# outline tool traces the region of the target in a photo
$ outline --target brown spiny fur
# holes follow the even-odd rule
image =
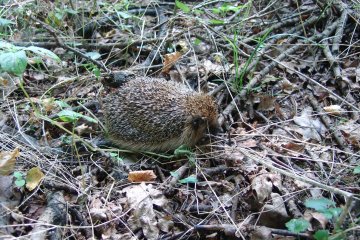
[[[193,91],[183,84],[178,83],[161,79],[141,78],[137,78],[128,82],[115,92],[111,93],[103,99],[104,116],[108,134],[111,141],[118,146],[133,150],[162,151],[172,150],[184,144],[190,146],[194,146],[199,139],[202,138],[209,127],[216,127],[218,114],[216,105],[211,96]]]

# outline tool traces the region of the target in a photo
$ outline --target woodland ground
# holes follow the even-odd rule
[[[359,0],[219,1],[98,1],[0,0],[0,79],[1,97],[0,128],[0,239],[22,238],[29,239],[177,239],[360,239],[360,185],[360,110],[360,4]],[[186,81],[195,89],[207,92],[216,98],[220,113],[219,122],[224,132],[211,137],[211,141],[205,145],[166,153],[130,153],[111,146],[99,144],[104,134],[100,98],[134,74],[140,76],[162,77],[174,81]]]

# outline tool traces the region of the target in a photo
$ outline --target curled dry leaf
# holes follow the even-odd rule
[[[305,139],[313,139],[319,141],[321,141],[321,136],[324,136],[326,132],[326,128],[318,118],[313,120],[312,115],[312,108],[310,107],[306,107],[302,112],[300,117],[294,117],[293,119],[295,123],[299,126],[301,126],[301,133]]]
[[[38,185],[42,179],[43,179],[44,175],[40,169],[39,167],[34,167],[29,170],[26,177],[26,188],[30,191],[34,190]]]
[[[295,143],[293,142],[288,142],[290,143],[282,144],[281,146],[289,151],[287,151],[290,155],[294,156],[298,156],[302,153],[304,152],[305,146],[302,144]]]
[[[255,193],[259,202],[262,203],[269,197],[272,192],[272,190],[274,186],[280,189],[281,189],[281,176],[277,174],[271,173],[265,173],[258,175],[251,180],[251,186]]]
[[[127,200],[127,205],[132,212],[131,217],[128,219],[128,223],[131,229],[134,230],[142,229],[144,236],[148,239],[158,239],[160,232],[158,228],[159,220],[162,219],[162,224],[164,224],[164,221],[171,221],[167,219],[157,215],[156,211],[154,211],[153,206],[155,205],[159,206],[163,208],[167,208],[168,202],[160,190],[154,189],[151,184],[146,185],[144,182],[139,185],[132,185],[123,189],[122,192],[126,194]],[[168,226],[172,226],[172,223],[169,223]]]
[[[164,66],[162,70],[162,73],[168,74],[171,68],[182,55],[180,52],[173,52],[175,53],[166,54],[164,57]]]
[[[310,210],[306,210],[304,214],[304,219],[308,221],[311,225],[312,230],[314,230],[325,229],[328,222],[328,219],[326,218],[324,214]]]
[[[152,181],[156,179],[156,177],[155,173],[151,170],[147,170],[143,171],[136,171],[130,172],[128,176],[128,180],[131,182],[145,182]]]
[[[281,194],[276,193],[272,193],[271,192],[270,197],[272,203],[270,204],[265,204],[263,210],[260,214],[259,219],[259,224],[262,225],[269,227],[276,228],[282,228],[284,227],[286,222],[290,220],[290,218],[287,212],[284,201],[283,197],[279,195]]]
[[[343,109],[338,105],[329,105],[331,106],[324,107],[324,111],[331,114],[336,115],[338,116],[339,114],[340,116],[343,111]]]
[[[0,152],[0,175],[6,176],[12,173],[13,172],[16,161],[16,158],[20,156],[20,153],[18,148],[16,148],[12,151],[4,151]]]

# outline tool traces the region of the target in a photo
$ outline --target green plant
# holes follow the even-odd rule
[[[258,42],[255,48],[252,52],[250,56],[247,60],[244,66],[239,73],[237,69],[236,70],[236,76],[234,80],[232,82],[232,87],[236,92],[240,92],[242,90],[244,78],[245,75],[248,71],[248,67],[255,57],[257,52],[264,46],[264,43],[267,38],[267,37],[270,32],[270,30],[269,30],[260,38],[256,41]],[[234,57],[237,57],[234,60],[235,67],[237,63],[238,59],[238,48],[236,42],[237,44],[237,37],[234,37],[234,42],[227,38],[226,40],[229,42],[233,49],[234,53]]]
[[[35,55],[35,57],[46,58],[50,58],[56,61],[60,62],[60,58],[52,52],[46,49],[34,46],[25,47],[21,47],[8,43],[4,41],[0,41],[0,71],[6,72],[12,74],[19,76],[23,74],[26,69],[27,65],[30,60],[29,56]]]
[[[195,156],[194,152],[192,152],[190,148],[185,145],[181,145],[181,146],[176,149],[175,148],[174,155],[176,157],[186,156],[188,159],[191,165],[195,165]]]
[[[225,3],[220,6],[220,7],[212,9],[212,12],[221,16],[221,17],[225,17],[227,13],[232,12],[232,13],[236,12],[245,7],[246,7],[246,4],[237,6],[231,5],[229,3]]]
[[[22,187],[24,186],[26,182],[24,176],[25,175],[21,172],[17,171],[14,172],[14,177],[16,178],[15,183],[16,186],[18,187]]]
[[[341,208],[336,208],[336,203],[326,198],[320,198],[316,199],[312,198],[306,200],[304,204],[308,209],[312,209],[319,213],[323,214],[329,221],[335,222],[340,215],[342,210]],[[296,233],[304,232],[309,228],[310,224],[308,221],[302,218],[297,219],[293,219],[286,223],[286,227],[287,227],[289,231]],[[334,229],[334,235],[332,238],[330,235],[330,231],[326,229],[317,230],[314,234],[314,239],[319,240],[326,240],[330,239],[334,240],[337,239],[341,239],[343,230],[341,229]],[[340,238],[337,237],[340,236]]]

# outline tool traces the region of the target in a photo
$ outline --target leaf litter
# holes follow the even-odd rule
[[[1,204],[0,237],[20,237],[29,235],[41,239],[57,235],[62,238],[87,239],[254,239],[289,238],[318,239],[322,236],[342,237],[348,239],[358,239],[357,223],[350,220],[358,218],[360,149],[359,108],[359,54],[355,45],[360,37],[357,25],[359,17],[352,2],[336,0],[330,3],[324,1],[274,2],[269,5],[265,1],[192,3],[177,1],[172,5],[161,3],[156,7],[146,2],[133,2],[128,6],[100,1],[95,11],[81,0],[67,4],[44,2],[42,7],[30,1],[21,3],[23,8],[32,10],[30,18],[15,11],[17,3],[4,5],[5,11],[2,18],[16,24],[20,32],[26,28],[26,34],[13,33],[14,24],[6,24],[3,29],[8,34],[0,44],[0,59],[9,59],[1,64],[0,82],[1,98],[0,130],[1,172],[0,196]],[[196,90],[200,89],[214,96],[219,106],[221,132],[211,138],[210,143],[191,149],[180,149],[182,154],[164,153],[129,153],[103,143],[102,110],[95,102],[107,91],[107,78],[120,87],[131,75],[161,77],[183,82]],[[309,199],[313,199],[322,209],[309,204]],[[27,26],[22,25],[20,20],[26,20]],[[62,217],[56,219],[53,212]]]

